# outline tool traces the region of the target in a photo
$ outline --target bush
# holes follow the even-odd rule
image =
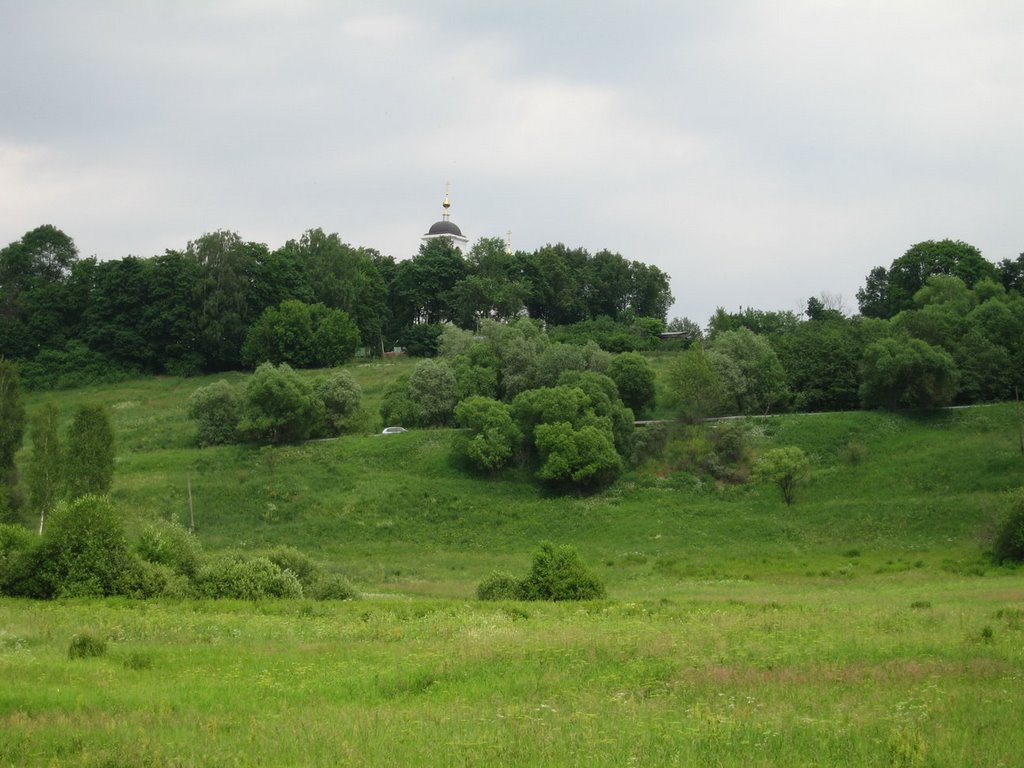
[[[164,564],[144,560],[139,563],[138,570],[138,576],[133,596],[146,599],[157,598],[184,598],[192,596],[193,592],[192,584],[187,576]]]
[[[259,366],[246,385],[243,398],[243,416],[241,430],[254,440],[273,443],[298,442],[306,439],[314,427],[323,420],[323,403],[314,396],[310,388],[289,365],[283,363],[277,367],[267,362]]]
[[[200,570],[197,579],[197,589],[201,595],[211,598],[226,598],[255,600],[265,598],[296,598],[302,596],[302,586],[295,574],[282,569],[266,557],[246,558],[238,554],[216,560]]]
[[[332,436],[341,434],[353,428],[359,410],[362,396],[362,390],[349,372],[344,370],[340,370],[331,374],[329,378],[316,382],[313,389],[314,395],[323,403],[325,433]]]
[[[268,307],[248,329],[241,351],[241,362],[251,365],[267,362],[277,364],[286,363],[299,368],[337,366],[351,358],[360,341],[358,328],[345,311],[330,309],[321,303],[311,305],[295,299],[286,299],[277,307]]]
[[[51,516],[38,545],[27,552],[16,565],[9,588],[12,594],[47,599],[54,597],[128,595],[136,593],[140,580],[139,562],[129,547],[120,516],[108,498],[87,494],[71,502],[59,504]]]
[[[1010,507],[997,528],[993,544],[993,556],[996,562],[1000,563],[1011,562],[1024,562],[1024,490],[1020,490],[1011,496]]]
[[[796,487],[805,483],[810,473],[810,462],[802,450],[798,447],[791,446],[768,450],[757,462],[754,467],[754,474],[757,479],[775,484],[781,491],[785,502],[789,507],[795,500]]]
[[[197,424],[196,442],[201,447],[212,445],[230,444],[236,441],[238,436],[239,410],[239,396],[226,380],[221,380],[213,384],[196,389],[191,395],[188,406],[188,414]]]
[[[38,537],[22,525],[0,523],[0,594],[7,593],[7,585],[15,571],[16,565],[19,561],[38,541]]]
[[[637,414],[644,413],[655,405],[655,373],[647,359],[639,353],[627,352],[616,356],[611,362],[608,374],[615,383],[623,403]]]
[[[444,426],[451,422],[456,404],[457,380],[453,371],[447,362],[428,359],[417,364],[409,380],[408,387],[408,396],[417,411],[420,426]]]
[[[467,430],[466,434],[459,434],[455,441],[456,451],[466,458],[474,468],[483,471],[495,471],[509,462],[521,441],[521,432],[512,419],[509,407],[499,401],[484,397],[476,396],[461,401],[454,412],[457,425]]]
[[[550,600],[555,601],[600,599],[606,596],[605,586],[584,564],[574,548],[567,545],[556,547],[550,542],[543,542],[535,554],[531,571],[519,584],[518,597],[524,600]]]
[[[358,599],[359,595],[357,591],[348,580],[339,575],[331,574],[319,578],[312,586],[310,590],[310,596],[317,600],[351,600]]]
[[[669,437],[669,429],[664,423],[652,423],[635,430],[631,455],[631,462],[634,466],[638,466],[647,459],[662,454],[666,447]]]
[[[408,355],[414,357],[433,357],[437,355],[439,350],[440,339],[445,327],[440,324],[420,324],[405,328],[397,340],[398,345],[404,348]]]
[[[197,538],[180,524],[175,521],[157,520],[147,525],[143,530],[136,544],[136,551],[144,561],[165,566],[175,573],[182,574],[190,578],[195,576],[201,560],[201,546]]]
[[[403,375],[393,380],[387,387],[383,396],[380,408],[381,417],[385,426],[397,426],[404,425],[411,426],[419,423],[421,419],[420,410],[409,397],[408,390],[409,376]]]
[[[106,384],[119,382],[138,376],[139,370],[120,366],[104,355],[90,349],[80,341],[69,341],[63,349],[43,348],[33,360],[20,363],[21,377],[27,390],[67,389],[96,384]]]
[[[288,546],[282,546],[273,550],[267,555],[268,559],[282,570],[290,572],[296,576],[305,590],[321,579],[322,572],[319,565],[311,558],[296,548]]]
[[[492,572],[481,581],[477,587],[477,599],[491,601],[500,600],[513,600],[518,599],[520,592],[520,583],[516,578],[509,574],[501,572]]]
[[[82,632],[75,635],[70,642],[68,648],[68,659],[93,658],[100,657],[106,654],[107,645],[105,640],[96,636],[89,632]]]

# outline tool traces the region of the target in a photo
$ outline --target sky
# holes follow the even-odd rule
[[[531,251],[549,243],[611,251],[657,266],[670,275],[675,302],[668,315],[705,323],[716,307],[801,311],[810,297],[826,295],[852,313],[866,274],[923,240],[948,238],[970,242],[994,263],[1024,252],[1024,63],[1024,4],[1016,0],[708,0],[479,3],[468,0],[357,3],[346,0],[0,0],[0,246],[43,224],[54,224],[74,239],[83,257],[155,256],[219,229],[277,248],[315,226],[400,260],[416,254],[422,235],[439,216],[449,181],[452,219],[470,239],[510,236],[514,249]]]

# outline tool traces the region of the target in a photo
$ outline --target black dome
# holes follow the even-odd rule
[[[431,226],[427,234],[430,235],[448,235],[462,237],[462,233],[459,227],[449,220],[443,220],[435,223]]]

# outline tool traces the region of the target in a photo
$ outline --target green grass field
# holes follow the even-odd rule
[[[414,431],[394,437],[364,434],[276,449],[243,446],[195,450],[184,407],[191,390],[211,379],[155,379],[30,397],[30,410],[47,399],[57,403],[66,420],[80,401],[109,406],[119,445],[113,494],[132,531],[157,515],[187,522],[190,483],[199,537],[208,552],[292,544],[353,581],[365,596],[356,602],[62,601],[45,603],[0,599],[0,765],[481,765],[1012,766],[1024,763],[1024,571],[994,567],[984,556],[985,538],[1009,491],[1024,485],[1013,404],[920,414],[861,413],[781,416],[750,421],[756,448],[797,444],[814,459],[812,480],[788,509],[775,488],[753,484],[723,485],[678,470],[677,446],[594,497],[555,496],[515,475],[493,481],[469,476],[449,459],[450,431]],[[476,583],[493,569],[523,574],[542,539],[573,544],[608,586],[609,600],[582,604],[480,603],[473,598]],[[351,366],[373,413],[388,380],[410,364],[400,361]],[[68,645],[82,631],[108,641],[106,655],[70,660]],[[857,464],[841,458],[852,442],[862,447]]]

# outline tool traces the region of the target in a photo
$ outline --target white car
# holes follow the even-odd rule
[[[404,433],[408,431],[404,428],[399,426],[392,426],[384,428],[381,434],[386,435]]]

